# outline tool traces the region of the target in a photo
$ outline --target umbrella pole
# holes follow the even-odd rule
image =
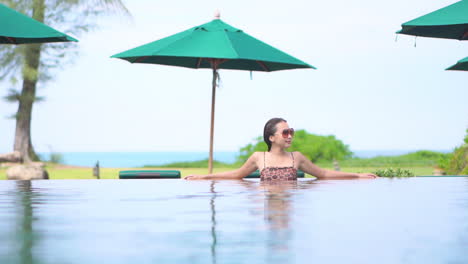
[[[212,95],[211,116],[210,136],[210,140],[209,157],[208,166],[209,174],[211,174],[213,170],[213,146],[214,130],[214,126],[215,106],[216,86],[217,72],[216,62],[212,62],[213,75],[212,86]]]

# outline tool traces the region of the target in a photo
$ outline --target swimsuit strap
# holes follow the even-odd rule
[[[293,152],[291,152],[292,162],[293,160],[292,165],[293,169],[294,167],[294,157]]]
[[[294,158],[293,152],[290,152],[292,159],[292,167],[294,168],[295,161]],[[266,168],[266,152],[264,152],[264,167],[262,168]]]

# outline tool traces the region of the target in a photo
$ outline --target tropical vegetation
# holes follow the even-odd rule
[[[353,153],[349,150],[349,146],[344,144],[341,140],[337,139],[334,135],[323,136],[309,133],[304,130],[296,130],[293,141],[289,151],[299,151],[312,161],[317,162],[335,160],[343,160],[352,157]],[[267,146],[264,142],[262,137],[256,137],[252,143],[248,144],[240,149],[240,153],[237,159],[237,162],[242,163],[246,161],[255,151],[267,151]]]
[[[464,139],[464,143],[458,147],[454,149],[454,151],[446,157],[440,160],[439,165],[444,171],[445,169],[446,174],[453,175],[468,175],[468,128],[466,131],[466,135]]]
[[[413,177],[416,175],[410,170],[399,168],[393,169],[395,168],[388,168],[386,169],[379,169],[372,172],[373,173],[381,177],[399,177],[397,178],[404,177]]]
[[[9,82],[11,87],[5,99],[10,102],[18,104],[18,110],[13,117],[16,121],[14,150],[19,151],[25,161],[40,160],[35,151],[31,139],[31,127],[33,104],[44,99],[37,95],[37,89],[55,77],[56,70],[73,61],[78,51],[77,44],[73,43],[55,43],[48,44],[0,45],[0,80]],[[97,26],[96,18],[103,15],[117,12],[129,14],[121,0],[0,0],[0,2],[16,10],[50,26],[55,27],[64,33],[78,36]]]

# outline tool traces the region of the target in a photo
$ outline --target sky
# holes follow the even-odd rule
[[[404,22],[456,2],[445,0],[380,1],[362,0],[311,1],[307,0],[273,1],[260,0],[216,1],[207,0],[185,1],[130,0],[124,2],[133,17],[106,16],[98,20],[99,28],[78,37],[80,54],[73,64],[66,65],[56,74],[54,79],[38,90],[38,96],[45,96],[46,101],[34,104],[32,127],[32,142],[38,152],[109,151],[208,151],[211,101],[211,71],[147,64],[132,64],[109,56],[171,35],[213,20],[215,11],[219,10],[223,21],[317,68],[263,73],[242,71],[220,70],[221,82],[216,95],[214,151],[236,151],[261,135],[266,121],[273,117],[285,118],[291,127],[322,135],[334,135],[355,150],[450,150],[462,143],[468,124],[468,89],[465,84],[468,72],[448,71],[443,70],[468,55],[468,44],[463,41],[415,37],[395,34]],[[0,101],[0,153],[13,151],[15,121],[7,118],[16,112],[17,105]],[[0,83],[0,96],[6,96],[8,84]]]

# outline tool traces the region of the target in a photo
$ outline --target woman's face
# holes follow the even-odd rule
[[[270,136],[270,141],[274,144],[278,145],[284,148],[287,148],[291,146],[293,137],[294,130],[291,128],[289,128],[289,126],[287,122],[281,122],[276,125],[276,131],[274,135]]]

